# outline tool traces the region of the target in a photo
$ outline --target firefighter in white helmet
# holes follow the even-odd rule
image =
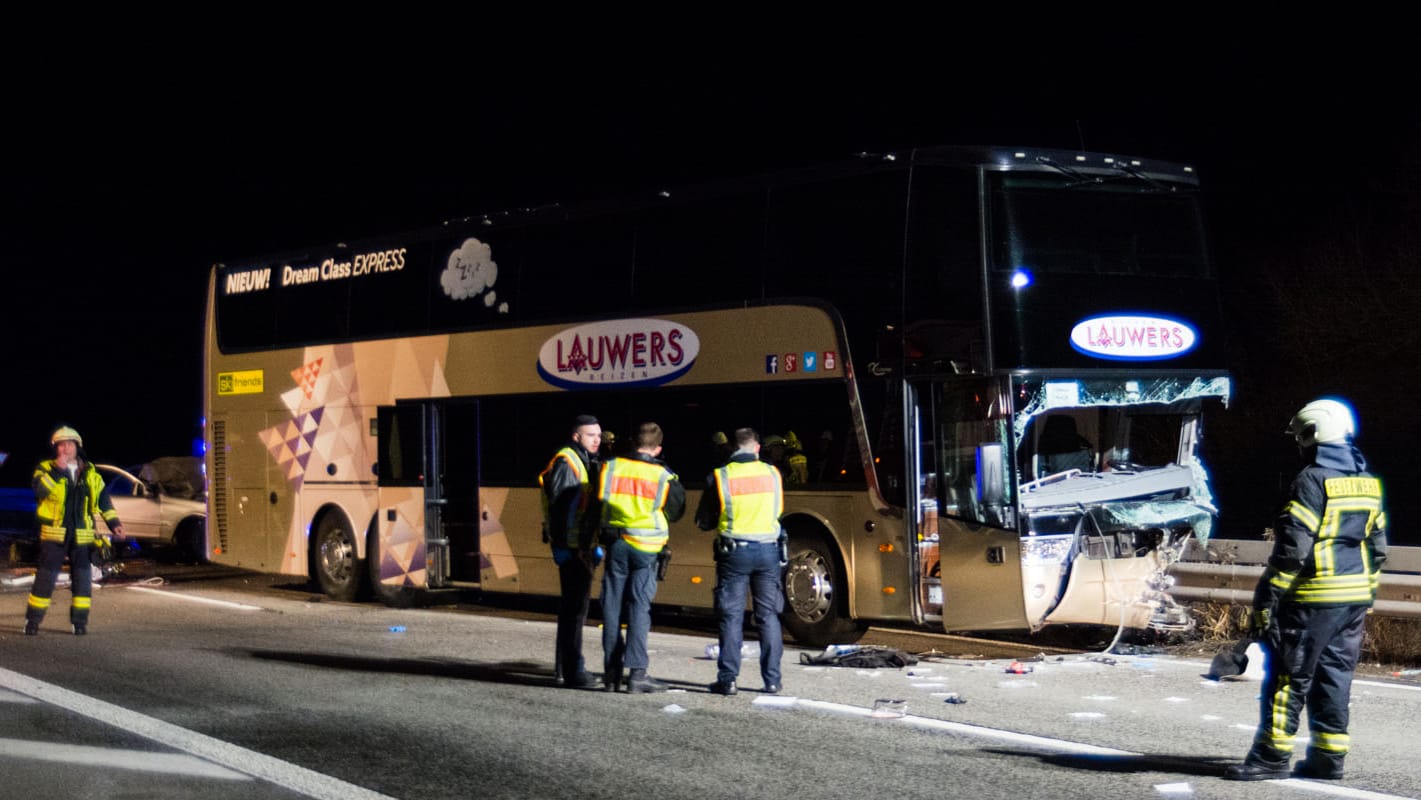
[[[1366,615],[1375,598],[1381,566],[1386,557],[1386,517],[1381,480],[1368,472],[1365,458],[1354,443],[1357,427],[1351,408],[1339,399],[1323,398],[1306,404],[1293,417],[1285,433],[1292,436],[1309,463],[1293,481],[1290,500],[1277,521],[1273,553],[1257,587],[1253,603],[1252,630],[1270,652],[1261,699],[1261,720],[1250,751],[1243,764],[1229,767],[1224,777],[1235,780],[1260,780],[1294,776],[1319,779],[1341,779],[1350,743],[1348,706],[1352,676],[1360,656]],[[1305,759],[1290,770],[1293,743],[1304,704],[1308,711],[1310,736]]]
[[[40,536],[40,552],[38,568],[27,604],[25,635],[36,635],[49,606],[58,575],[67,557],[70,564],[71,588],[70,622],[75,636],[87,633],[92,591],[90,552],[95,544],[95,519],[101,515],[111,532],[120,539],[124,537],[123,529],[101,477],[84,455],[82,438],[73,427],[63,426],[54,431],[51,438],[53,457],[40,463],[34,472],[33,485],[37,500],[37,518]]]

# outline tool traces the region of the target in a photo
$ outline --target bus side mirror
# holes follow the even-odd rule
[[[1003,447],[1000,443],[980,444],[976,450],[976,489],[979,503],[983,508],[1000,507],[1005,500]]]

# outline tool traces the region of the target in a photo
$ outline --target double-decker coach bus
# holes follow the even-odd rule
[[[543,536],[536,476],[568,437],[573,416],[590,412],[625,442],[644,419],[662,424],[666,459],[686,484],[692,509],[723,452],[715,436],[747,425],[788,441],[772,447],[787,479],[783,523],[790,540],[785,627],[805,645],[852,641],[870,621],[940,626],[952,630],[1035,629],[1053,622],[1178,627],[1186,617],[1168,597],[1166,569],[1190,536],[1207,537],[1215,512],[1199,449],[1204,405],[1227,402],[1218,292],[1206,254],[1196,174],[1182,165],[1096,154],[986,148],[937,148],[671,192],[624,204],[543,208],[450,221],[437,228],[216,265],[212,270],[205,342],[209,557],[221,563],[312,578],[334,599],[372,594],[392,604],[445,588],[557,595],[559,578]],[[687,516],[669,532],[674,557],[656,600],[664,605],[711,608],[714,569],[711,541]]]

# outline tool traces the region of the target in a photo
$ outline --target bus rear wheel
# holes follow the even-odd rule
[[[312,543],[314,567],[319,586],[326,595],[335,600],[349,602],[357,600],[361,585],[362,572],[357,554],[355,537],[348,524],[343,521],[339,513],[329,513],[321,519]]]
[[[784,578],[786,604],[782,620],[784,627],[798,643],[811,647],[852,643],[861,638],[867,626],[848,617],[845,591],[846,579],[833,551],[820,536],[791,535],[789,543],[789,561]]]

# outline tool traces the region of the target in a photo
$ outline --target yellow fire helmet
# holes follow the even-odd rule
[[[51,438],[51,445],[56,445],[62,441],[72,441],[82,448],[83,444],[82,438],[75,428],[64,426],[54,431]]]

